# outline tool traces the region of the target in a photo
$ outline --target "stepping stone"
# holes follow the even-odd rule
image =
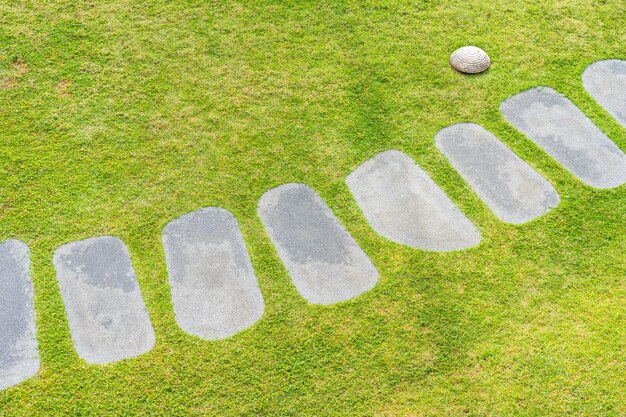
[[[259,320],[264,313],[264,301],[243,239],[236,219],[229,211],[215,207],[208,207],[186,214],[172,221],[164,228],[162,236],[176,320],[183,330],[204,339],[213,340],[225,338],[245,329]]]
[[[603,189],[616,187],[626,182],[626,155],[570,101],[551,88],[539,87],[518,94],[504,101],[501,105],[501,111],[506,119],[571,172],[590,186]]]
[[[588,66],[582,75],[584,87],[593,98],[602,106],[621,124],[626,128],[626,61],[613,59],[596,62]]]
[[[267,191],[261,198],[258,207],[258,213],[281,258],[290,274],[294,284],[302,296],[311,303],[320,304],[332,304],[355,297],[374,287],[378,279],[378,272],[368,257],[339,222],[324,201],[308,186],[301,184],[286,184]]]
[[[17,240],[9,240],[0,244],[0,390],[17,384],[33,376],[38,372],[40,365],[36,335],[33,295],[33,288],[30,273],[29,249],[25,244]]]
[[[463,249],[477,245],[481,239],[480,233],[472,223],[454,204],[426,173],[408,155],[396,150],[389,150],[378,154],[358,167],[347,177],[346,182],[368,222],[377,233],[395,242],[417,248],[434,251],[447,251]]]
[[[482,126],[471,123],[459,123],[443,129],[435,136],[436,145],[479,196],[502,221],[515,224],[527,222],[546,213],[559,203],[559,196],[553,186],[543,177]]]
[[[79,356],[91,364],[103,364],[137,356],[148,351],[154,346],[155,337],[149,316],[146,310],[127,247],[121,240],[110,236],[92,238],[63,245],[57,249],[53,261],[66,310],[73,341]]]

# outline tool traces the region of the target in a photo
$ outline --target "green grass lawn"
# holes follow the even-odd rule
[[[581,108],[622,150],[626,150],[626,131],[584,91],[580,77],[587,64],[606,58],[626,58],[626,3],[622,1],[282,1],[1,1],[0,6],[0,240],[18,238],[30,245],[42,370],[36,377],[0,393],[0,416],[260,415],[499,416],[625,416],[626,404],[626,186],[604,191],[587,187],[506,122],[498,111],[500,102],[514,94],[539,85],[554,87]],[[207,342],[186,334],[175,324],[160,237],[163,226],[177,216],[204,206],[220,206],[233,212],[240,224],[266,302],[265,316],[252,328],[223,341]],[[114,235],[127,242],[156,335],[156,347],[146,355],[105,366],[87,365],[74,351],[51,259],[58,245],[98,235]],[[267,190],[288,181],[312,185],[371,258],[382,276],[376,288],[350,301],[331,306],[309,305],[296,291],[256,213],[257,200]],[[368,158],[391,147],[407,153],[425,169],[481,231],[484,240],[475,249],[437,254],[404,247],[383,239],[370,228],[343,181],[347,175]],[[476,122],[487,128],[553,183],[562,198],[557,209],[520,227],[501,223],[435,148],[434,136],[441,128],[460,121]],[[448,67],[448,54],[464,44],[477,44],[489,53],[494,65],[482,76],[462,76]]]

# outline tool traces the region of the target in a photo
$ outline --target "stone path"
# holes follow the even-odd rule
[[[30,270],[29,249],[25,244],[17,240],[9,240],[0,244],[0,390],[19,383],[33,376],[38,372],[40,364],[36,334],[33,295],[33,288],[30,276]]]
[[[369,223],[379,234],[395,242],[409,246],[434,251],[447,251],[463,249],[477,245],[481,239],[481,235],[476,228],[433,181],[408,155],[396,150],[389,150],[375,156],[358,167],[347,177],[346,183]]]
[[[442,129],[435,137],[437,147],[449,160],[454,168],[459,172],[479,196],[502,221],[515,224],[527,222],[546,213],[558,204],[559,196],[551,184],[492,134],[481,126],[473,123],[460,123]]]
[[[603,189],[616,187],[626,182],[626,155],[571,102],[551,88],[539,87],[518,94],[501,103],[501,111],[506,119],[575,175],[590,186]]]
[[[596,62],[587,67],[582,76],[584,86],[590,95],[614,117],[622,126],[626,127],[626,60],[610,59]]]
[[[311,303],[320,304],[332,304],[352,298],[374,287],[378,279],[378,272],[368,257],[338,221],[330,209],[312,189],[302,184],[286,184],[267,191],[259,201],[258,213],[281,258],[290,274],[294,284],[302,296]]]
[[[150,350],[155,343],[155,336],[140,290],[127,247],[121,240],[108,236],[92,238],[67,244],[58,248],[53,259],[61,293],[65,306],[74,345],[80,357],[92,364],[103,364],[137,356]]]
[[[186,214],[169,223],[165,228],[162,236],[176,320],[180,327],[187,332],[205,339],[212,340],[225,338],[249,327],[262,317],[264,310],[264,302],[236,219],[229,211],[215,207],[209,207]]]
[[[176,320],[184,331],[211,341],[228,337],[256,323],[264,313],[264,302],[238,223],[230,211],[210,206],[178,217],[165,227],[162,236]],[[98,237],[59,246],[53,259],[74,345],[79,355],[90,364],[103,364],[137,356],[152,349],[155,337],[126,245],[115,237]],[[266,192],[259,201],[257,212],[298,290],[305,299],[314,304],[332,304],[353,298],[376,286],[379,275],[374,265],[314,190],[303,184],[285,184]],[[482,235],[435,183],[408,155],[394,149],[378,154],[358,167],[345,180],[371,227],[381,235],[398,243],[427,250],[444,251],[462,249],[479,244]],[[626,155],[569,100],[548,87],[539,87],[518,94],[502,102],[501,111],[506,119],[586,184],[599,188],[611,188],[626,183]],[[532,220],[558,204],[559,197],[552,185],[488,131],[476,124],[462,123],[443,128],[436,136],[436,145],[459,173],[502,221],[516,224]],[[39,363],[28,246],[18,240],[0,242],[0,390],[19,383],[38,373]],[[590,65],[583,74],[584,88],[626,128],[626,60],[605,60]]]

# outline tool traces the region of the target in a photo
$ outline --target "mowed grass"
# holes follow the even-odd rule
[[[605,58],[626,58],[626,4],[622,1],[245,1],[1,1],[0,6],[0,240],[19,238],[31,247],[41,371],[36,377],[0,393],[0,416],[272,415],[487,416],[624,416],[626,408],[626,185],[605,191],[588,188],[507,123],[498,112],[501,101],[528,88],[544,85],[565,93],[624,151],[626,131],[584,91],[580,76],[588,64]],[[207,342],[183,333],[175,324],[160,237],[163,226],[178,216],[204,206],[220,206],[236,214],[266,302],[265,316],[252,328],[223,341]],[[157,338],[155,349],[139,357],[104,366],[87,365],[74,351],[51,259],[59,244],[99,235],[114,235],[127,242]],[[307,183],[320,194],[374,262],[380,273],[378,286],[358,298],[332,306],[313,306],[298,296],[256,213],[257,201],[266,190],[289,181]],[[470,250],[439,254],[403,247],[381,238],[368,225],[343,181],[352,169],[378,152],[395,148],[412,156],[481,230],[483,241]],[[440,128],[464,120],[484,125],[556,186],[562,202],[546,216],[517,227],[499,222],[435,148],[434,136]],[[448,67],[448,54],[466,43],[485,48],[494,66],[482,76],[462,76]]]

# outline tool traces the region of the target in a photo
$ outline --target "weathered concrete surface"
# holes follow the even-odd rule
[[[225,338],[249,327],[262,317],[264,310],[264,301],[253,270],[247,250],[236,219],[229,211],[215,207],[208,207],[186,214],[172,221],[164,228],[162,236],[176,320],[179,325],[184,331],[208,340],[213,340]]]
[[[626,155],[571,102],[551,88],[539,87],[518,94],[504,101],[501,105],[501,111],[507,120],[581,180],[590,186],[603,189],[616,187],[626,182]]]
[[[368,257],[338,221],[330,209],[318,195],[308,186],[301,184],[286,184],[267,191],[259,201],[258,213],[281,258],[289,272],[294,284],[303,297],[313,304],[332,304],[352,298],[374,287],[378,279],[378,272]]]
[[[137,356],[148,351],[154,346],[155,336],[140,290],[127,247],[122,241],[114,237],[106,236],[92,238],[67,244],[58,248],[53,259],[61,293],[65,305],[73,342],[78,353],[86,362],[94,364],[103,364]]]
[[[33,294],[33,288],[30,276],[30,270],[29,249],[25,244],[17,240],[11,240],[0,243],[0,390],[17,384],[33,376],[38,372],[40,364],[36,334]]]
[[[530,221],[547,212],[557,205],[560,199],[558,194],[551,184],[492,134],[481,126],[473,123],[460,123],[442,129],[435,137],[436,145],[479,196],[502,221],[518,224]]]
[[[588,66],[584,72],[582,77],[584,86],[590,95],[614,117],[614,118],[626,128],[626,60],[611,59],[596,62]]]
[[[480,233],[472,223],[454,204],[426,173],[408,155],[396,150],[388,150],[373,157],[355,169],[346,179],[347,184],[369,223],[379,234],[395,242],[409,246],[434,251],[448,251],[462,249],[477,245],[481,239]]]

